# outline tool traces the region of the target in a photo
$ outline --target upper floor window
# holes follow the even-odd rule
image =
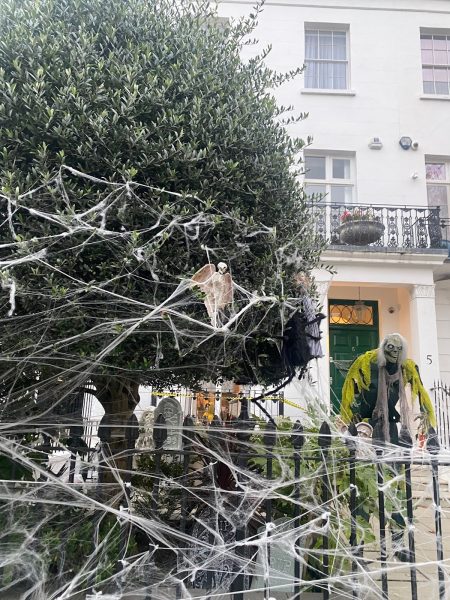
[[[446,33],[421,32],[421,47],[422,63],[423,85],[423,92],[427,94],[446,95],[450,95],[450,32]]]
[[[343,26],[306,26],[305,31],[305,88],[328,89],[348,89],[348,30]]]
[[[427,197],[428,207],[440,207],[440,217],[447,219],[448,215],[450,180],[450,159],[438,159],[426,158],[426,169]]]
[[[355,202],[354,179],[354,162],[352,157],[348,156],[332,155],[321,153],[311,153],[307,152],[304,157],[305,179],[305,191],[308,195],[317,194],[326,195],[326,201],[341,205],[347,205]]]

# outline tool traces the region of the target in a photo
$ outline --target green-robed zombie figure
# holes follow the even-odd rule
[[[410,421],[411,408],[406,397],[406,386],[410,386],[412,404],[418,401],[421,414],[429,426],[437,426],[433,406],[429,396],[422,383],[417,365],[412,360],[407,358],[407,342],[399,333],[391,333],[383,339],[378,349],[370,350],[356,358],[348,371],[342,390],[341,417],[347,423],[353,420],[368,420],[374,429],[373,437],[376,442],[398,444],[411,438]]]
[[[411,426],[411,411],[413,407],[409,405],[405,389],[409,386],[413,406],[418,401],[423,424],[427,430],[429,426],[436,427],[436,418],[431,400],[421,380],[418,368],[414,361],[407,358],[407,342],[399,333],[391,333],[383,339],[378,349],[370,350],[356,358],[348,371],[342,390],[341,417],[346,423],[367,420],[373,428],[373,439],[376,444],[412,445]],[[392,537],[395,554],[400,560],[408,560],[408,551],[405,546],[403,537],[405,522],[401,512],[393,512],[391,515],[393,523],[393,532]]]

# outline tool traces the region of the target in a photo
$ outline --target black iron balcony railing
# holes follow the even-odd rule
[[[316,226],[316,233],[333,246],[339,246],[343,249],[348,246],[396,249],[422,249],[447,248],[446,223],[447,219],[442,219],[439,207],[418,207],[396,206],[366,205],[341,205],[321,202],[310,205]]]

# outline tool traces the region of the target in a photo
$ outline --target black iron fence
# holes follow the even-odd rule
[[[437,420],[437,431],[441,447],[450,450],[450,387],[441,381],[438,381],[434,383],[432,390],[434,394],[434,402]]]
[[[115,473],[115,481],[123,485],[123,496],[118,500],[123,515],[118,549],[117,572],[122,581],[133,576],[132,559],[125,560],[127,541],[138,528],[145,535],[152,560],[147,571],[146,598],[186,598],[189,590],[207,597],[221,597],[240,600],[273,596],[300,600],[307,591],[327,600],[339,591],[344,597],[365,598],[372,588],[373,598],[388,599],[398,581],[398,571],[403,568],[408,585],[401,598],[445,598],[446,569],[442,529],[442,512],[439,483],[439,467],[446,463],[439,454],[439,441],[434,431],[429,435],[425,452],[419,454],[411,448],[383,448],[357,437],[356,427],[351,426],[347,435],[332,435],[329,424],[324,421],[318,430],[304,430],[299,420],[292,426],[258,422],[248,416],[247,400],[242,398],[239,418],[223,423],[216,416],[209,426],[196,426],[191,417],[186,417],[182,426],[182,445],[175,448],[167,445],[171,430],[178,425],[159,415],[153,429],[154,449],[134,450],[135,434],[127,435],[127,449],[119,454],[125,460]],[[68,485],[75,485],[75,463],[78,453],[99,471],[94,479],[97,511],[110,471],[120,463],[106,435],[97,449],[88,449],[75,437],[69,438],[70,463]],[[420,529],[414,492],[414,469],[419,467],[427,473],[432,491],[427,511],[432,520],[425,531]],[[424,564],[432,565],[437,577],[434,590],[421,596],[419,575]],[[45,453],[63,450],[46,445],[34,450]],[[425,556],[421,551],[427,536]]]
[[[340,246],[360,246],[383,247],[391,249],[410,249],[447,248],[446,231],[446,220],[441,218],[439,207],[419,207],[368,205],[343,205],[328,203],[321,201],[310,206],[316,226],[316,233],[330,244]]]
[[[226,425],[215,419],[200,441],[189,417],[184,422],[183,448],[179,455],[179,464],[183,466],[179,485],[169,484],[161,468],[161,461],[166,452],[163,447],[166,434],[164,419],[159,419],[154,460],[152,499],[152,518],[161,519],[159,510],[161,489],[181,492],[178,530],[187,534],[188,553],[201,557],[201,567],[192,576],[192,560],[183,555],[177,566],[183,585],[205,589],[205,596],[229,592],[234,600],[242,600],[253,590],[264,594],[265,599],[273,592],[284,592],[291,598],[299,600],[307,590],[314,591],[325,600],[337,590],[354,598],[366,598],[367,586],[379,586],[379,598],[389,598],[390,578],[398,579],[398,568],[393,561],[397,558],[408,569],[409,593],[412,600],[419,599],[417,574],[422,562],[434,562],[437,576],[436,598],[445,598],[445,578],[439,481],[439,442],[434,432],[428,437],[426,457],[417,458],[408,447],[396,451],[373,447],[356,437],[356,428],[351,427],[343,448],[341,441],[336,445],[327,422],[323,422],[317,435],[305,434],[300,422],[296,422],[291,432],[279,432],[269,423],[261,433],[259,444],[245,406],[237,422]],[[434,556],[418,559],[416,552],[416,536],[418,529],[414,513],[412,467],[428,465],[433,498],[429,506],[434,518]],[[197,486],[189,485],[189,457],[204,455],[211,474],[209,480]],[[371,517],[367,511],[370,499],[362,494],[361,469],[374,480],[377,498],[377,513]],[[370,525],[377,540],[375,544],[364,543],[364,520],[367,529]],[[223,469],[230,471],[231,479],[224,478]],[[392,491],[393,479],[402,483]],[[161,540],[153,540],[156,548]]]

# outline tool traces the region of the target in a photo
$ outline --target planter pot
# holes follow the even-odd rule
[[[339,235],[340,242],[344,244],[362,246],[374,243],[378,241],[384,233],[385,227],[383,224],[372,220],[359,220],[355,221],[351,220],[342,224],[336,229],[336,233]]]

